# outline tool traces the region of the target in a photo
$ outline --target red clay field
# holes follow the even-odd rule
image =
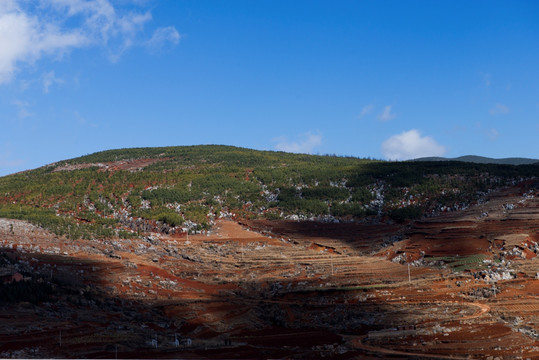
[[[66,240],[22,221],[0,219],[0,273],[3,291],[21,291],[24,301],[6,300],[0,303],[0,358],[320,358],[539,359],[539,270],[537,256],[539,249],[539,193],[516,186],[490,195],[474,207],[410,223],[396,223],[386,220],[344,224],[261,220],[220,220],[209,235],[169,236],[153,233],[139,239],[91,240]]]

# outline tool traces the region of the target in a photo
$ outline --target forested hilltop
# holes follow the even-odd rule
[[[125,149],[105,151],[69,160],[62,161],[40,168],[0,178],[0,217],[27,220],[73,239],[80,238],[136,237],[150,231],[180,234],[210,230],[215,220],[220,217],[285,219],[327,221],[399,221],[434,215],[439,212],[454,211],[469,206],[490,190],[522,180],[539,176],[539,165],[508,165],[468,163],[447,161],[405,162],[388,162],[348,157],[307,155],[253,150],[228,146],[206,145],[200,146]]]

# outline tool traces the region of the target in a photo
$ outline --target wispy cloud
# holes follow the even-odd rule
[[[497,129],[493,128],[492,128],[487,131],[487,136],[489,140],[493,141],[497,140],[500,135]]]
[[[90,122],[77,111],[74,111],[73,114],[74,118],[80,126],[84,126],[86,125],[93,128],[98,128],[98,125],[94,123]]]
[[[385,157],[390,160],[404,160],[430,156],[443,156],[446,152],[445,147],[437,143],[432,137],[426,136],[422,136],[418,130],[412,129],[390,137],[382,143],[382,152]]]
[[[322,134],[314,134],[311,132],[299,135],[299,141],[290,141],[284,136],[278,137],[273,140],[278,143],[275,145],[275,149],[279,151],[291,152],[296,153],[313,153],[314,149],[322,144]]]
[[[510,111],[509,107],[503,104],[499,104],[499,103],[489,110],[489,113],[492,115],[501,115],[509,113]]]
[[[65,30],[60,30],[56,24],[46,22],[37,16],[31,15],[22,11],[20,7],[15,0],[2,3],[0,7],[0,50],[0,83],[4,83],[11,80],[20,63],[31,63],[37,60],[44,54],[53,54],[58,56],[70,48],[83,46],[86,41],[85,37],[78,31]]]
[[[365,116],[371,113],[374,109],[374,105],[370,104],[365,106],[364,106],[361,111],[359,115],[358,114],[358,119],[360,119]]]
[[[60,59],[66,53],[76,48],[96,46],[104,47],[108,53],[110,61],[117,61],[126,50],[135,45],[145,45],[148,40],[140,39],[146,24],[153,18],[149,11],[134,11],[125,9],[108,0],[38,0],[30,2],[25,0],[0,0],[0,84],[10,81],[24,64],[31,64],[45,56]],[[175,27],[168,27],[163,31],[156,30],[158,37],[168,34],[174,44]]]
[[[383,122],[386,122],[395,118],[397,114],[393,113],[392,112],[392,106],[390,105],[386,106],[385,106],[382,112],[378,115],[378,119]]]
[[[17,114],[20,119],[22,119],[33,116],[35,115],[27,109],[31,106],[28,102],[19,100],[15,100],[11,102],[13,103],[12,104],[16,106],[18,110]]]
[[[146,45],[149,50],[154,53],[160,52],[165,46],[169,44],[176,45],[179,43],[181,36],[175,28],[171,26],[159,28],[155,30],[152,37],[147,41]]]
[[[64,80],[60,78],[56,78],[54,70],[44,74],[42,78],[43,84],[43,92],[45,93],[49,93],[49,88],[54,84],[63,84]]]

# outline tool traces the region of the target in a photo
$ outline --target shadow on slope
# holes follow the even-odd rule
[[[200,298],[183,297],[181,288],[174,296],[154,292],[143,284],[149,280],[143,276],[142,286],[137,288],[138,296],[127,296],[122,290],[121,278],[136,277],[139,270],[118,259],[92,259],[25,252],[2,248],[0,252],[4,273],[21,274],[24,278],[10,282],[7,275],[3,279],[6,283],[1,285],[0,310],[0,357],[147,358],[204,358],[313,357],[332,356],[343,358],[357,356],[357,352],[344,348],[342,334],[362,335],[373,329],[408,324],[407,311],[400,306],[396,307],[368,297],[374,290],[369,288],[289,291],[280,287],[278,279],[251,280],[232,285],[232,291],[210,291],[211,285],[200,283]]]
[[[408,222],[396,224],[374,223],[375,224],[359,223],[326,223],[310,221],[274,220],[243,220],[239,223],[255,231],[274,236],[279,236],[296,240],[308,240],[340,252],[346,249],[359,252],[365,254],[369,254],[380,249],[385,242],[385,245],[401,238],[398,236],[406,229],[409,224]]]

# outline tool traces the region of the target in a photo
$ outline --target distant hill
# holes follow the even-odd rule
[[[467,207],[490,189],[510,184],[519,179],[539,178],[539,166],[531,165],[514,166],[501,164],[446,161],[385,162],[349,157],[324,156],[253,150],[229,146],[203,145],[109,150],[55,163],[36,169],[0,177],[0,217],[27,220],[72,239],[89,238],[139,237],[151,231],[173,234],[188,232],[210,231],[216,219],[221,217],[332,221],[406,220]]]
[[[412,161],[455,161],[475,163],[484,164],[495,164],[516,165],[520,165],[539,164],[539,159],[523,158],[517,157],[496,159],[492,158],[472,155],[468,155],[454,158],[434,157],[424,157],[411,160]]]

